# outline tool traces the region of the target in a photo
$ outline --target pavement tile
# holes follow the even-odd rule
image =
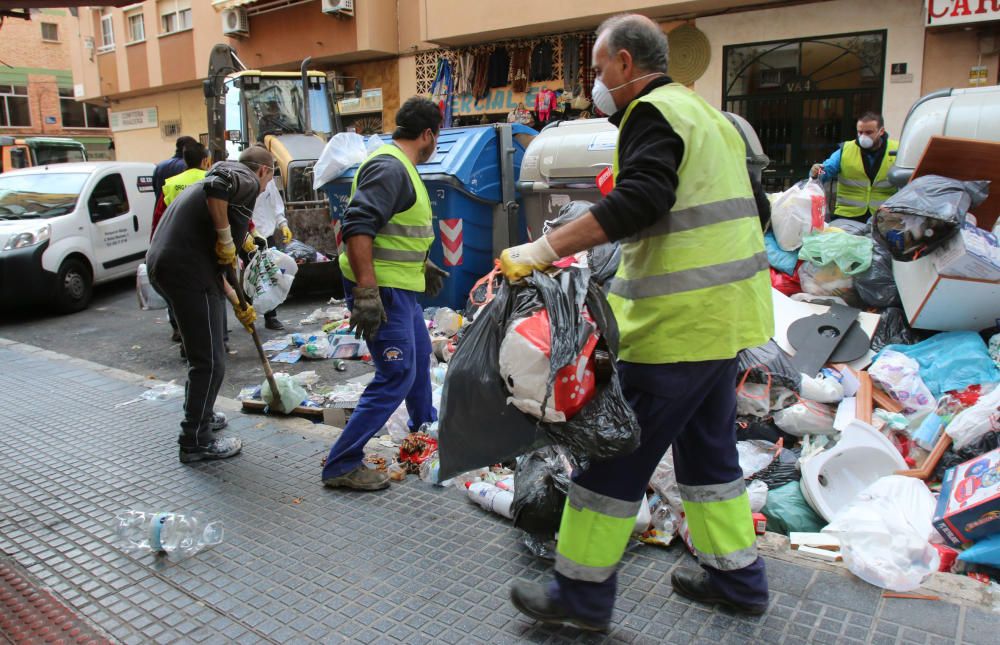
[[[822,604],[865,614],[874,615],[878,609],[878,601],[880,600],[881,590],[856,578],[830,572],[818,571],[805,593],[805,599]]]
[[[930,602],[922,600],[900,599],[886,599],[881,617],[907,626],[922,631],[944,636],[954,636],[958,626],[960,607],[953,604],[942,602]]]

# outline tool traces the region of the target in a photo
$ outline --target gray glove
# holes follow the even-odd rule
[[[425,262],[425,267],[424,271],[425,277],[425,287],[424,296],[431,298],[437,296],[443,288],[444,280],[451,275],[437,266],[428,259]]]
[[[356,339],[363,339],[367,342],[375,339],[381,323],[388,320],[377,287],[355,287],[353,291],[353,304],[350,317],[349,330],[354,333]]]

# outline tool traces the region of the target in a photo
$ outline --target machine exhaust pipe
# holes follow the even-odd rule
[[[303,91],[304,134],[308,135],[312,135],[309,101],[309,90],[308,67],[311,61],[311,57],[306,57],[302,62],[300,70],[301,72],[301,79]]]

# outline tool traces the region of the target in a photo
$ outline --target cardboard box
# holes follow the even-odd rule
[[[911,262],[893,261],[893,274],[910,326],[914,328],[943,331],[967,330],[978,331],[994,326],[1000,318],[1000,279],[990,280],[942,275],[935,266],[932,254]]]
[[[995,236],[990,232],[966,222],[960,231],[941,247],[930,254],[934,265],[939,274],[954,277],[962,277],[993,281],[1000,280],[1000,246]]]
[[[1000,448],[965,462],[946,471],[933,521],[935,528],[944,538],[948,544],[956,548],[1000,532]]]

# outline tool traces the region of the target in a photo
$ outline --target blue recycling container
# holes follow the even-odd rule
[[[428,191],[433,212],[433,223],[436,237],[430,252],[430,260],[450,273],[440,294],[433,299],[420,298],[423,306],[445,306],[455,309],[464,309],[473,284],[493,268],[493,209],[502,199],[501,173],[497,131],[492,125],[441,129],[435,154],[428,162],[417,167]],[[330,201],[331,217],[336,220],[342,217],[349,200],[350,190],[357,166],[323,187]],[[518,175],[525,148],[514,138],[514,181]],[[537,135],[537,131],[522,125],[513,124],[513,134]],[[526,238],[526,228],[522,213],[519,224],[522,241]],[[390,135],[380,135],[385,142],[390,140]]]

